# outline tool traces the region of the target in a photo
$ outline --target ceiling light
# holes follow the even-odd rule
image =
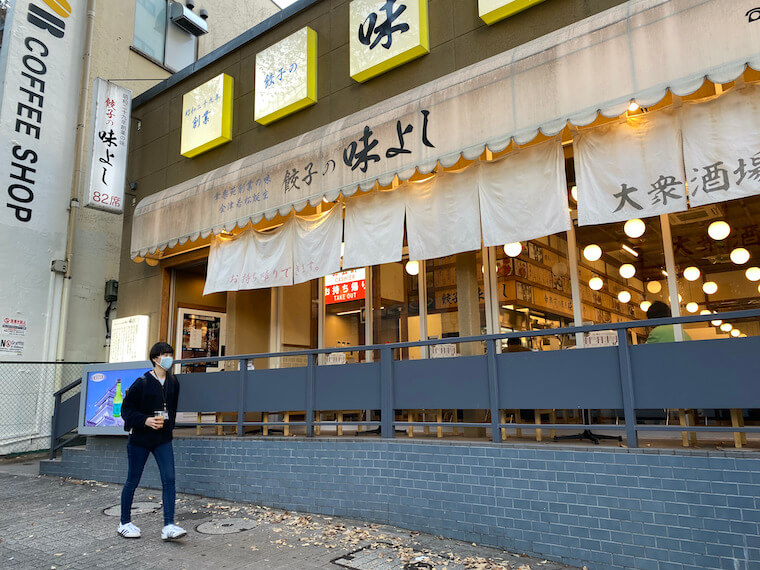
[[[738,336],[741,338],[746,338],[747,336],[747,334],[743,333],[742,333]]]
[[[708,281],[710,282],[705,282],[702,286],[703,292],[706,294],[711,295],[716,293],[718,289],[718,285],[714,282],[712,281]]]
[[[700,311],[700,315],[708,315],[712,314],[712,311],[708,310],[705,309],[705,310]]]
[[[685,268],[683,274],[684,278],[688,281],[696,281],[701,275],[700,269],[694,266],[689,267]]]
[[[686,310],[690,313],[696,313],[699,309],[699,305],[695,302],[689,302],[686,306]]]
[[[636,103],[636,102],[632,100],[628,107],[628,111],[631,112],[635,112],[640,109],[640,105]]]
[[[577,203],[578,201],[578,192],[576,184],[571,187],[571,191],[570,191],[572,199]]]
[[[361,309],[355,309],[357,310],[352,310],[340,312],[336,313],[336,316],[344,316],[353,314],[357,314],[361,313]]]
[[[711,323],[713,326],[718,327],[722,324],[722,320],[712,320]]]
[[[733,328],[733,326],[729,323],[724,323],[720,325],[720,330],[727,333],[731,331]]]
[[[504,246],[504,251],[507,256],[511,257],[515,257],[519,256],[522,251],[523,247],[521,242],[512,242],[514,243],[509,243]]]
[[[635,250],[626,244],[622,244],[621,247],[622,249],[635,257],[639,257],[639,253]]]
[[[409,275],[414,276],[418,275],[419,273],[419,262],[417,261],[408,261],[405,266],[406,271]]]
[[[651,306],[652,303],[649,301],[645,300],[640,303],[640,309],[644,312],[648,311],[648,310]]]
[[[601,258],[602,254],[602,250],[598,245],[594,244],[590,244],[584,248],[583,253],[585,259],[591,262],[597,261]]]
[[[738,265],[742,265],[748,262],[750,258],[750,254],[748,250],[744,248],[736,248],[730,253],[730,258],[733,263]]]
[[[662,290],[662,286],[659,281],[651,281],[646,284],[647,291],[653,294],[657,294]]]
[[[618,300],[622,303],[626,303],[630,302],[632,297],[630,292],[626,291],[620,291],[618,294]]]
[[[740,336],[741,335],[741,331],[738,329],[734,328],[730,333],[732,337],[736,338]]]
[[[638,238],[642,236],[645,232],[646,228],[644,221],[640,219],[631,219],[626,222],[624,226],[624,231],[627,236],[633,238]]]
[[[635,275],[636,271],[635,267],[631,264],[623,264],[619,269],[620,276],[626,279],[630,279]]]
[[[730,233],[731,229],[728,223],[724,221],[714,221],[708,228],[708,235],[714,240],[719,241],[725,239]]]
[[[748,280],[755,282],[760,280],[760,267],[751,267],[746,270],[745,274]]]
[[[589,287],[593,290],[597,291],[603,288],[604,283],[602,279],[598,277],[594,277],[589,280]]]

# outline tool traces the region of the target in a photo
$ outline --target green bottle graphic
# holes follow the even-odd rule
[[[113,402],[113,417],[117,418],[121,417],[121,411],[123,400],[122,392],[121,387],[121,380],[118,378],[116,386],[116,393]]]

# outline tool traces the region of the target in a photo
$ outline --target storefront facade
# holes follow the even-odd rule
[[[136,99],[132,115],[142,126],[133,136],[128,179],[137,183],[137,206],[125,214],[119,316],[149,315],[151,340],[168,339],[183,358],[354,346],[557,328],[570,325],[615,323],[643,319],[654,301],[665,302],[673,316],[752,308],[758,300],[756,217],[760,211],[756,152],[760,30],[751,2],[641,0],[624,2],[544,1],[511,15],[508,2],[410,2],[404,19],[394,11],[394,3],[298,1],[273,28],[252,31],[190,73],[180,74]],[[674,340],[736,338],[760,334],[757,321],[711,324],[674,329]],[[557,335],[522,341],[522,347],[540,351],[615,343],[602,333],[587,336]],[[400,350],[400,359],[482,354],[482,343],[441,345]],[[377,18],[407,26],[416,36],[378,63],[371,51],[404,36],[400,29],[375,27]],[[371,361],[378,355],[360,350],[325,357],[330,364]],[[302,356],[254,361],[256,369],[304,366]],[[643,326],[632,331],[632,343],[643,342],[648,332]],[[486,25],[487,15],[501,8],[503,18]]]

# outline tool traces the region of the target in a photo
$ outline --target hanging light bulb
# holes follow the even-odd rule
[[[602,254],[602,250],[598,245],[594,244],[590,244],[584,248],[583,253],[585,259],[592,262],[597,261],[601,258]]]
[[[722,320],[714,320],[710,321],[713,326],[718,327],[722,324]]]
[[[703,292],[706,294],[711,295],[716,293],[718,289],[718,285],[714,282],[712,281],[708,281],[710,282],[705,282],[702,286]]]
[[[405,269],[408,274],[412,276],[415,276],[419,274],[419,262],[417,261],[408,261],[405,266]]]
[[[735,328],[730,332],[730,333],[732,337],[736,338],[740,336],[742,334],[740,330]]]
[[[623,264],[619,269],[620,276],[624,278],[628,279],[632,278],[636,272],[635,266],[631,264]]]
[[[636,112],[638,109],[639,111],[640,106],[639,104],[632,100],[628,107],[628,111],[631,112]]]
[[[514,243],[509,243],[504,246],[504,251],[507,256],[511,257],[515,257],[519,256],[522,251],[523,247],[521,242],[512,242]]]
[[[589,280],[589,287],[593,290],[597,291],[603,288],[604,283],[602,279],[598,277],[594,277]]]
[[[644,221],[640,219],[631,219],[626,222],[624,226],[624,231],[627,236],[633,238],[638,238],[642,236],[645,232],[646,228]]]
[[[745,274],[748,280],[753,282],[760,281],[760,267],[751,267],[746,270]]]
[[[731,331],[733,328],[733,326],[729,323],[724,323],[720,325],[720,330],[727,333]]]
[[[742,265],[748,262],[750,258],[750,254],[748,250],[744,248],[735,248],[730,254],[730,258],[733,263],[737,265]]]
[[[660,282],[658,281],[651,281],[647,283],[647,291],[653,294],[657,294],[662,290],[662,286]]]
[[[708,234],[713,240],[720,241],[726,238],[730,233],[731,229],[728,223],[724,221],[715,221],[709,225],[708,230]]]
[[[688,266],[690,267],[685,268],[683,274],[684,278],[688,281],[696,281],[701,276],[701,272],[698,267],[692,266]]]
[[[696,313],[699,309],[699,305],[695,302],[689,302],[686,306],[686,310],[690,313]]]
[[[577,185],[573,185],[570,192],[572,198],[577,204],[578,200],[578,194]]]
[[[650,308],[652,304],[650,301],[645,300],[640,303],[640,308],[643,312],[647,312],[649,308]]]
[[[630,292],[626,291],[620,291],[618,294],[618,300],[622,303],[626,303],[630,302],[632,297]]]
[[[712,311],[708,310],[705,309],[705,310],[700,311],[700,315],[708,315],[712,314]]]

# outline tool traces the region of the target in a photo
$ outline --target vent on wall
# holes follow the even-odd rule
[[[722,208],[716,204],[690,209],[684,212],[674,213],[670,215],[670,220],[673,225],[681,225],[702,222],[715,219],[722,218],[724,215]]]

